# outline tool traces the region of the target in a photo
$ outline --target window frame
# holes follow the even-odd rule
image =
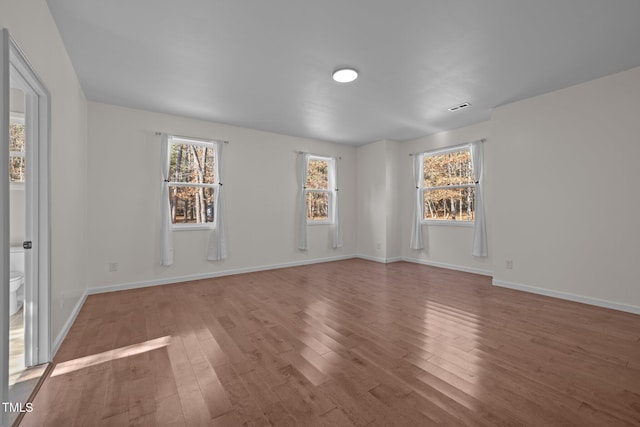
[[[327,210],[328,214],[326,220],[313,220],[308,217],[308,209],[307,212],[307,225],[330,225],[334,224],[333,200],[335,196],[336,187],[333,181],[335,174],[332,170],[335,166],[334,165],[333,157],[310,154],[307,161],[307,177],[309,170],[309,164],[311,160],[319,160],[327,162],[327,189],[312,189],[307,187],[305,182],[305,198],[310,193],[327,194]]]
[[[426,191],[453,189],[460,188],[473,188],[474,192],[478,185],[477,181],[470,184],[461,184],[445,186],[424,187],[424,162],[425,158],[459,152],[467,151],[471,156],[471,144],[464,144],[451,147],[424,152],[421,155],[420,181],[421,209],[421,224],[443,226],[466,227],[473,227],[475,223],[475,203],[474,206],[474,220],[445,220],[425,219],[424,200]],[[475,180],[475,171],[471,171],[474,173]]]
[[[173,145],[191,145],[203,147],[207,147],[211,149],[214,157],[213,184],[197,183],[188,183],[177,181],[168,180],[167,184],[169,189],[170,198],[171,196],[171,187],[204,188],[211,188],[213,192],[213,205],[215,208],[220,184],[217,174],[217,164],[218,160],[217,155],[216,144],[220,143],[219,141],[173,135],[169,135],[168,148],[170,154]],[[198,223],[171,223],[171,227],[172,231],[207,230],[211,230],[215,229],[215,218],[212,222]],[[169,153],[168,159],[170,170],[171,164],[171,156]]]

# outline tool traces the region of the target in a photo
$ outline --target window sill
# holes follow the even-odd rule
[[[473,227],[475,221],[465,221],[443,220],[423,220],[422,223],[423,225],[436,226],[444,226],[465,227]]]
[[[173,225],[172,227],[172,231],[183,231],[204,230],[213,230],[215,227],[211,225],[205,225],[196,224],[192,225],[178,225],[180,226]]]
[[[334,223],[330,221],[309,221],[308,220],[307,225],[331,225]]]

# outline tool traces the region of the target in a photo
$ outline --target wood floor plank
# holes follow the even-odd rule
[[[140,423],[142,420],[155,419],[154,413],[156,412],[156,404],[153,379],[150,375],[142,378],[134,379],[131,383],[129,389],[129,395],[128,410],[130,422]],[[134,420],[141,419],[138,421]]]
[[[264,379],[259,372],[254,370],[241,374],[241,379],[247,389],[254,400],[260,408],[265,417],[273,424],[280,425],[296,425],[295,419],[282,403],[280,399]]]
[[[354,259],[344,261],[302,266],[89,296],[54,359],[54,368],[34,399],[34,412],[25,414],[21,426],[121,426],[125,425],[174,426],[432,426],[640,426],[640,316],[496,287],[488,277],[402,262],[386,264]]]
[[[207,406],[211,418],[216,418],[232,410],[231,403],[225,390],[218,378],[216,373],[206,361],[194,366],[194,373],[198,382],[202,396]]]
[[[171,363],[168,352],[166,348],[160,348],[149,353],[149,359],[150,367],[153,373],[154,378],[155,396],[156,400],[162,401],[169,396],[175,396],[177,393],[177,387],[173,372]]]
[[[124,426],[129,424],[129,417],[128,412],[124,412],[102,419],[97,423],[93,425],[99,425],[102,427],[119,427]]]
[[[108,380],[104,399],[104,403],[101,418],[109,418],[121,413],[128,411],[129,399],[129,386],[130,382],[129,373],[129,360],[121,358],[108,362],[110,375],[107,376]]]
[[[240,420],[239,416],[234,412],[228,412],[213,419],[212,424],[213,427],[242,427],[243,425]]]
[[[381,423],[386,423],[397,426],[410,425],[409,420],[403,414],[395,413],[390,409],[379,403],[368,391],[364,391],[361,387],[342,374],[337,374],[333,379],[323,384],[319,387],[334,403],[337,407],[341,409],[352,424],[359,426],[369,425],[377,421]]]
[[[158,426],[175,427],[179,427],[186,426],[179,395],[176,393],[176,394],[164,396],[156,401],[156,410],[154,414],[154,424]]]
[[[428,400],[422,399],[413,392],[410,393],[410,398],[406,395],[398,396],[394,391],[383,384],[381,384],[368,392],[382,403],[394,409],[402,412],[407,418],[411,419],[412,424],[417,425],[451,424],[455,419],[441,410],[435,405],[431,405]]]
[[[234,412],[242,424],[251,425],[270,425],[256,401],[251,395],[235,370],[231,364],[219,366],[215,369],[217,374],[229,397]]]
[[[199,389],[190,387],[188,388],[179,388],[178,392],[183,414],[185,419],[185,424],[188,426],[207,426],[211,424],[211,417],[207,405]]]
[[[107,379],[110,372],[106,369],[89,372],[85,381],[83,381],[84,387],[79,402],[76,416],[75,417],[75,424],[79,426],[84,425],[90,425],[94,423],[96,419],[100,420],[102,417],[102,410],[106,389]]]

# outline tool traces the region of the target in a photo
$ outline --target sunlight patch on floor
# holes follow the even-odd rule
[[[163,337],[124,347],[72,360],[66,362],[58,363],[51,375],[52,377],[65,374],[96,365],[117,359],[133,356],[143,353],[152,351],[169,345],[171,340],[170,336]]]

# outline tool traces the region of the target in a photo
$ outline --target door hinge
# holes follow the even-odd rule
[[[24,249],[32,249],[32,241],[24,241],[22,246],[23,246]]]

